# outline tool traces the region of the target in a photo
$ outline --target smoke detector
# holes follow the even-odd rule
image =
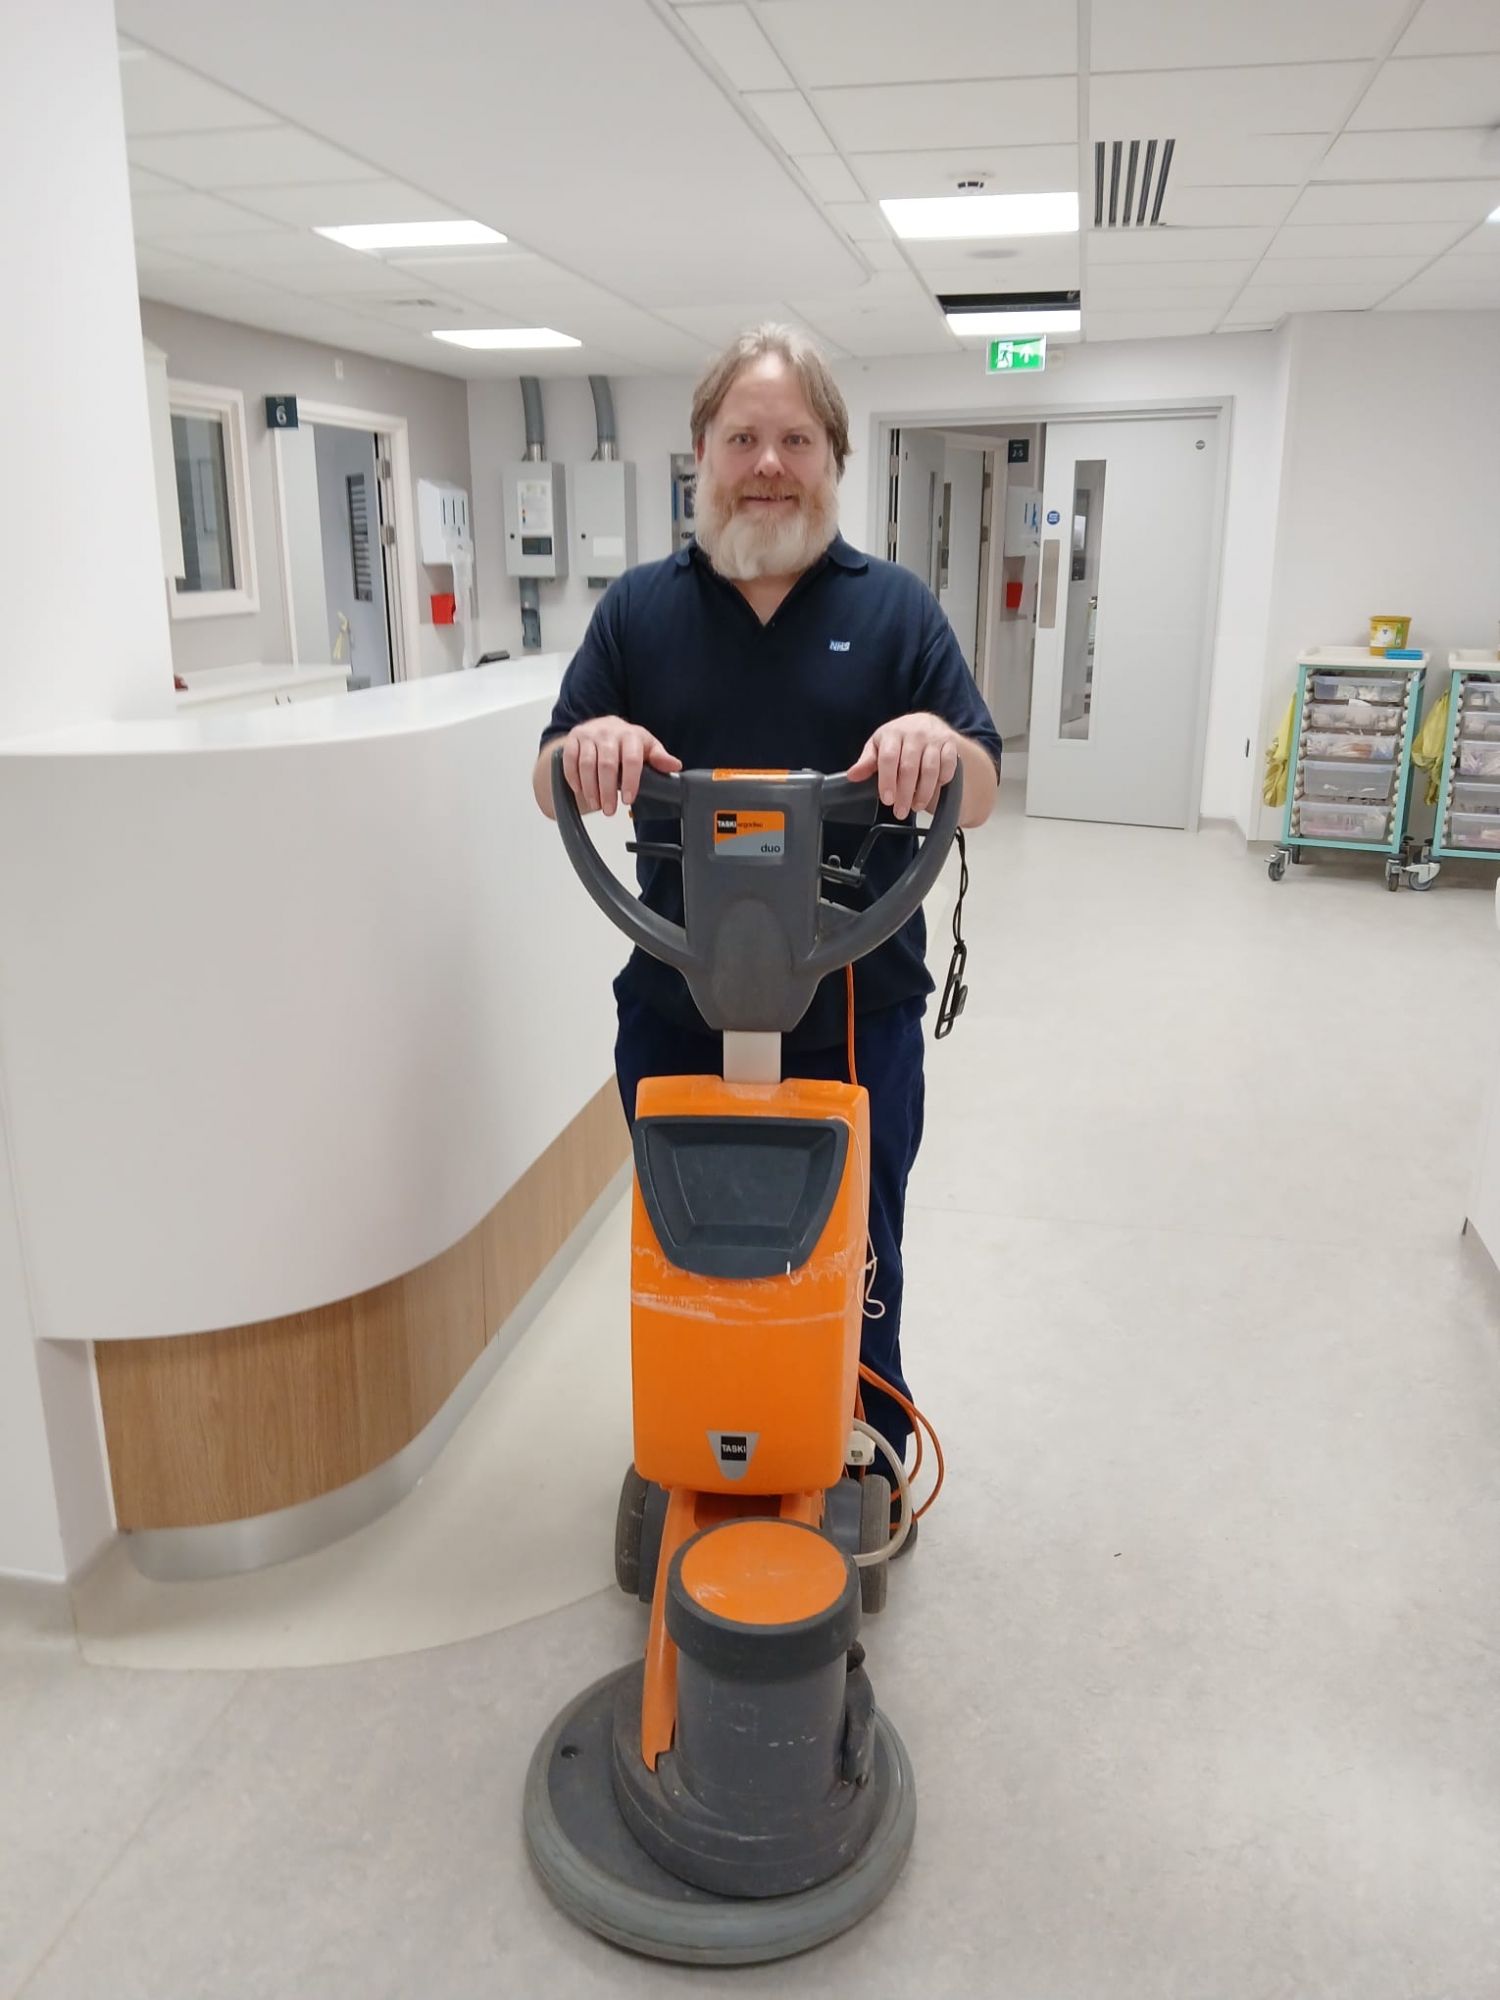
[[[1095,229],[1113,229],[1161,227],[1160,215],[1175,147],[1175,139],[1156,140],[1095,141]]]

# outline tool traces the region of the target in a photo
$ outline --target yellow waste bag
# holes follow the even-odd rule
[[[1413,762],[1428,773],[1426,800],[1428,805],[1437,805],[1441,783],[1441,765],[1446,741],[1450,707],[1450,692],[1445,692],[1422,724],[1415,738],[1412,753]]]
[[[1288,772],[1292,754],[1292,742],[1296,705],[1295,692],[1289,702],[1281,723],[1266,752],[1266,773],[1262,793],[1264,804],[1271,806],[1284,805],[1287,794]]]

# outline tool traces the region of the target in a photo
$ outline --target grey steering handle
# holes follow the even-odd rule
[[[896,933],[915,913],[939,877],[958,825],[962,799],[964,770],[960,759],[950,780],[940,794],[931,824],[910,863],[889,890],[867,909],[856,913],[822,936],[807,962],[807,971],[818,979],[868,954]],[[875,779],[856,785],[840,777],[824,782],[824,810],[827,815],[831,793],[834,807],[852,804],[858,795],[875,789]]]
[[[694,964],[685,930],[652,912],[625,888],[604,860],[585,829],[576,797],[565,775],[563,750],[560,745],[551,759],[550,778],[555,815],[566,852],[586,890],[607,917],[641,949],[683,972]],[[643,770],[638,796],[666,804],[677,799],[677,791],[664,798],[656,786],[676,782]],[[656,781],[649,792],[645,781],[649,777]]]

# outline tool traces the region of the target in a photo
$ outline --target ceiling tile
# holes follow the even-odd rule
[[[1381,301],[1384,308],[1392,310],[1433,309],[1490,311],[1500,307],[1500,274],[1486,281],[1464,283],[1431,271]]]
[[[385,178],[355,182],[322,182],[296,187],[246,187],[235,190],[235,202],[282,222],[306,228],[381,222],[407,222],[454,219],[458,212],[403,184]]]
[[[161,175],[149,172],[132,164],[129,168],[129,185],[132,196],[150,193],[173,193],[182,191],[181,184]]]
[[[1274,231],[1264,227],[1189,228],[1163,227],[1114,231],[1090,230],[1087,235],[1087,257],[1090,269],[1099,263],[1158,263],[1218,259],[1242,261],[1260,256],[1270,244]]]
[[[755,303],[712,307],[683,307],[659,309],[656,315],[713,352],[725,347],[747,329],[767,322],[790,325],[808,333],[813,331],[806,321],[785,302],[772,300]]]
[[[1372,180],[1376,181],[1479,178],[1495,172],[1493,133],[1483,126],[1457,130],[1372,132],[1342,132],[1333,142],[1314,177],[1320,181]]]
[[[816,155],[795,155],[794,162],[820,199],[826,202],[863,205],[863,190],[841,157],[832,153]]]
[[[1310,185],[1302,191],[1287,220],[1295,224],[1403,222],[1479,222],[1500,202],[1500,177],[1485,181],[1367,182]]]
[[[1479,52],[1500,52],[1500,11],[1491,0],[1425,0],[1394,53],[1401,57]]]
[[[1432,130],[1475,125],[1494,125],[1500,115],[1500,53],[1492,54],[1437,56],[1390,61],[1382,68],[1347,124],[1350,131]]]
[[[1174,169],[1164,207],[1175,226],[1219,226],[1276,225],[1284,220],[1296,197],[1296,186],[1235,185],[1187,187],[1175,184],[1175,154]]]
[[[849,237],[862,245],[876,244],[894,247],[888,225],[879,209],[864,201],[829,202],[827,209],[828,216]],[[898,250],[897,261],[888,268],[904,268],[904,262]]]
[[[1111,298],[1123,293],[1153,290],[1161,286],[1217,291],[1244,283],[1256,266],[1253,259],[1234,260],[1216,259],[1196,262],[1139,264],[1089,263],[1087,285],[1090,299]]]
[[[130,142],[130,156],[137,164],[197,188],[226,190],[243,187],[291,186],[301,183],[371,180],[371,167],[308,133],[288,127],[264,130],[147,138]]]
[[[1276,285],[1367,284],[1385,288],[1407,281],[1421,269],[1426,260],[1423,256],[1348,256],[1299,257],[1282,255],[1269,253],[1256,268],[1250,281],[1251,286]]]
[[[971,0],[926,0],[920,8],[901,0],[765,0],[759,9],[761,21],[804,88],[943,81],[982,77],[1062,76],[1076,71],[1076,15],[1070,6],[975,6]]]
[[[367,257],[312,234],[287,227],[273,227],[268,224],[264,230],[194,238],[192,254],[220,268],[236,268],[256,276],[271,268],[320,270],[337,275],[354,268],[380,268],[380,259]]]
[[[263,216],[251,213],[208,194],[186,191],[168,194],[146,194],[132,198],[132,211],[136,236],[158,242],[170,242],[173,238],[275,230],[276,225]]]
[[[1378,303],[1392,288],[1389,284],[1365,282],[1349,284],[1276,281],[1248,284],[1240,296],[1239,307],[1254,306],[1263,313],[1269,310],[1279,313],[1347,309],[1368,309]]]
[[[1461,233],[1462,225],[1443,222],[1391,222],[1284,226],[1278,233],[1268,254],[1268,258],[1330,258],[1342,260],[1358,256],[1435,256],[1452,245]]]
[[[1196,310],[1148,310],[1143,311],[1101,312],[1091,311],[1085,314],[1083,330],[1086,342],[1200,336],[1214,331],[1221,317],[1217,312]]]
[[[738,91],[773,90],[793,87],[793,81],[747,6],[736,4],[709,4],[690,7],[682,16],[685,25]]]
[[[1369,58],[1383,53],[1410,0],[1258,0],[1255,6],[1204,4],[1204,0],[1092,0],[1090,38],[1091,72],[1305,63]]]
[[[126,133],[129,137],[277,124],[274,114],[159,57],[147,54],[120,64],[120,75]]]
[[[1297,133],[1337,130],[1366,72],[1363,65],[1351,63],[1318,63],[1297,66],[1190,69],[1094,76],[1090,88],[1089,116],[1092,138],[1179,137],[1185,132],[1224,130],[1233,133]]]
[[[1040,193],[1073,190],[1077,188],[1079,164],[1077,144],[1042,146],[992,146],[966,149],[923,150],[852,154],[849,163],[872,200],[952,195],[959,180],[982,178],[989,193]]]
[[[745,99],[784,150],[790,154],[827,151],[832,139],[804,97],[796,91],[749,93]]]
[[[1284,131],[1256,134],[1223,129],[1191,131],[1178,136],[1170,175],[1168,202],[1183,187],[1247,185],[1299,185],[1316,167],[1329,143],[1328,131],[1293,133]]]
[[[1485,222],[1463,236],[1450,248],[1449,257],[1466,259],[1481,258],[1493,260],[1500,257],[1500,224]]]
[[[137,243],[135,247],[136,268],[139,277],[172,271],[195,268],[197,260],[189,257],[178,251],[147,243]]]
[[[1128,290],[1101,289],[1091,278],[1085,295],[1084,308],[1084,325],[1086,333],[1098,314],[1141,313],[1167,311],[1195,314],[1217,320],[1238,294],[1238,283],[1207,288],[1190,285],[1140,285]]]
[[[885,240],[860,239],[860,254],[874,270],[899,270],[908,268],[908,263],[904,252],[898,243],[886,236]]]
[[[958,242],[908,244],[908,254],[932,292],[1004,292],[1075,289],[1079,284],[1080,260],[1078,237],[1032,239],[1003,247],[998,255],[990,245],[980,250]]]
[[[845,153],[874,153],[993,145],[999,137],[1018,145],[1067,143],[1076,139],[1077,87],[1073,77],[1022,81],[984,80],[811,91],[813,107]]]
[[[836,340],[848,354],[857,358],[874,358],[947,354],[961,351],[961,344],[935,310],[928,318],[872,317],[836,327],[817,326],[814,330],[824,339]]]

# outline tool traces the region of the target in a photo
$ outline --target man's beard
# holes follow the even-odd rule
[[[726,492],[710,472],[706,462],[699,469],[695,498],[696,538],[720,575],[735,581],[798,574],[808,569],[820,558],[838,532],[837,483],[830,469],[815,488],[805,489],[770,481],[749,480]],[[745,494],[785,494],[798,502],[797,511],[789,517],[762,519],[757,508],[736,504]]]

